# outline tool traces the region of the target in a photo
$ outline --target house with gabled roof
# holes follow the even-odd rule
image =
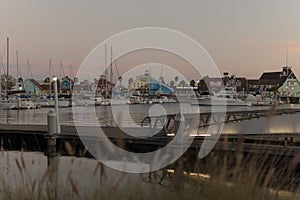
[[[67,76],[63,78],[61,82],[61,93],[68,94],[72,93],[73,88],[74,84],[74,81],[70,78]]]
[[[26,93],[29,94],[38,95],[40,95],[44,92],[42,92],[44,89],[39,82],[33,79],[27,79],[23,81],[23,87]]]
[[[276,95],[276,94],[281,97],[300,97],[300,84],[290,66],[283,66],[282,71],[276,72],[267,72],[263,73],[258,81],[258,85],[261,91],[267,92],[268,93],[272,95]]]
[[[163,83],[153,78],[148,70],[146,70],[144,74],[136,76],[136,80],[129,84],[129,89],[132,90],[141,90],[145,93],[149,94],[150,95],[173,95],[174,91],[174,89]]]
[[[23,87],[25,91],[27,94],[38,95],[46,95],[50,93],[54,93],[54,87],[53,82],[51,83],[39,83],[37,80],[33,79],[27,79],[23,81]],[[60,84],[58,84],[58,91],[60,91]]]
[[[295,75],[293,74],[295,73],[290,73],[285,81],[278,89],[278,91],[280,95],[280,97],[300,97],[300,84]]]

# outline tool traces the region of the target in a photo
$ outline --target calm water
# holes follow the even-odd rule
[[[73,191],[71,184],[73,183],[81,197],[86,196],[100,190],[104,191],[114,188],[118,190],[122,190],[133,189],[128,186],[129,183],[133,188],[138,185],[145,188],[150,187],[150,185],[147,180],[147,174],[127,174],[115,170],[100,164],[97,160],[85,158],[68,157],[64,156],[58,156],[50,158],[44,155],[44,153],[38,152],[1,151],[0,156],[0,168],[1,184],[3,184],[11,190],[16,190],[22,188],[24,189],[27,185],[30,191],[34,192],[38,192],[39,187],[45,188],[49,179],[52,183],[56,183],[59,189],[65,191],[61,193],[65,193],[69,190]],[[52,164],[54,170],[49,171],[48,164]]]
[[[113,112],[111,107],[101,106],[93,108],[94,107],[81,107],[79,112],[75,113],[77,120],[79,119],[83,124],[89,125],[91,121],[96,120],[102,125],[114,125],[114,119],[118,118],[118,120],[122,119],[121,120],[124,126],[130,126],[134,124],[134,123],[139,124],[144,117],[151,115],[172,114],[180,112],[186,113],[205,112],[209,112],[211,107],[197,106],[192,106],[189,104],[182,104],[181,107],[177,104],[162,104],[144,105],[136,104],[138,105],[133,105],[113,106]],[[0,110],[0,123],[17,124],[46,124],[47,120],[47,113],[49,112],[49,108],[41,108],[43,109],[29,110]],[[60,118],[61,124],[66,125],[72,125],[74,121],[73,113],[71,108],[60,108]],[[238,107],[235,106],[231,107],[227,107],[227,111],[257,110],[260,109],[267,109],[271,108],[267,106],[257,107]],[[283,108],[300,109],[300,104],[290,105],[281,105],[277,108]],[[95,120],[94,108],[96,112],[96,118]]]

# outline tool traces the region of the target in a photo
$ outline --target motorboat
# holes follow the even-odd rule
[[[3,100],[0,101],[0,109],[10,110],[13,109],[33,109],[37,108],[36,104],[32,102],[30,98],[26,97],[15,96],[13,97],[9,97],[9,99]]]
[[[49,96],[43,96],[41,97],[36,100],[36,104],[41,107],[55,107],[55,100]],[[65,98],[60,98],[58,101],[58,106],[61,107],[69,107],[69,104],[70,106],[69,100],[63,99]]]
[[[273,102],[271,98],[264,97],[261,95],[257,95],[249,94],[247,97],[246,101],[249,107],[250,106],[268,106],[272,105],[272,101]]]
[[[176,100],[168,98],[167,96],[162,96],[161,99],[162,103],[177,103]]]
[[[192,105],[213,106],[247,106],[247,103],[238,98],[231,87],[226,87],[218,92],[211,94],[209,94],[201,95],[192,99],[191,102]]]
[[[29,98],[19,98],[18,100],[18,104],[16,108],[17,109],[33,109],[37,108],[36,104],[32,102]]]
[[[8,110],[15,109],[17,106],[17,102],[15,100],[11,99],[8,99],[4,100],[0,100],[0,109],[3,110]]]
[[[128,104],[139,104],[141,100],[140,96],[132,95],[128,98],[127,103]]]
[[[102,99],[100,103],[101,106],[107,106],[111,105],[111,99],[105,98],[107,99]],[[115,103],[116,103],[116,102],[115,101]]]

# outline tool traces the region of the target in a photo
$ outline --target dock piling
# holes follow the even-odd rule
[[[48,140],[48,146],[56,146],[56,136],[58,135],[57,130],[57,116],[56,112],[52,109],[51,108],[48,114],[47,113],[47,118],[48,134],[47,136]]]

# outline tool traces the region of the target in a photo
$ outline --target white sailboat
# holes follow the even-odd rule
[[[17,107],[17,103],[15,99],[10,99],[8,95],[8,91],[9,75],[9,39],[7,36],[7,52],[6,56],[7,60],[7,67],[5,84],[5,99],[2,98],[2,89],[0,92],[0,109],[13,109]],[[1,75],[1,70],[0,72],[0,77]],[[2,87],[1,84],[0,87]],[[1,79],[0,81],[1,83]]]

